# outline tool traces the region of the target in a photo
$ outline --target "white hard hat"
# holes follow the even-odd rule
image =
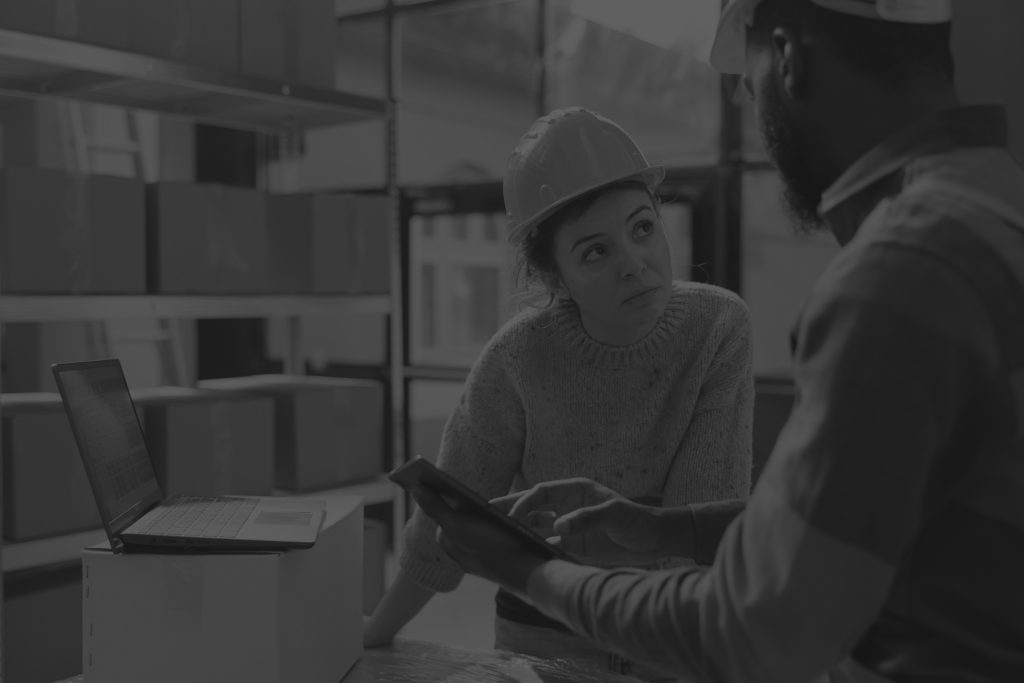
[[[952,16],[952,0],[809,0],[815,4],[830,10],[862,17],[902,23],[931,24],[949,22]],[[746,29],[752,24],[755,10],[761,0],[732,0],[722,13],[710,53],[709,60],[712,66],[722,73],[741,74],[745,71]]]
[[[516,243],[524,239],[546,218],[575,199],[589,192],[620,181],[636,179],[653,191],[664,178],[664,167],[650,165],[634,141],[617,123],[579,106],[554,111],[537,119],[522,137],[508,160],[503,181],[503,193],[508,223],[509,241]]]

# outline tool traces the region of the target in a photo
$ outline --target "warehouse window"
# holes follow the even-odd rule
[[[473,212],[415,216],[410,220],[410,268],[419,274],[419,285],[409,292],[411,361],[418,365],[469,367],[486,343],[512,311],[511,251],[504,241],[495,239],[504,220],[504,214]]]
[[[626,128],[653,162],[674,166],[700,165],[717,162],[720,110],[718,76],[704,60],[720,8],[720,0],[630,0],[557,0],[550,3],[549,30],[547,49],[547,103],[550,108],[572,105],[587,106],[612,118]]]
[[[536,89],[537,2],[533,0],[513,0],[488,3],[456,3],[400,15],[401,54],[401,89],[398,105],[398,175],[400,184],[460,183],[468,180],[460,170],[470,168],[484,179],[500,179],[507,156],[517,138],[535,116],[537,96]]]
[[[838,250],[835,238],[828,232],[799,236],[794,234],[791,220],[781,205],[781,184],[776,171],[751,171],[745,172],[743,182],[743,296],[751,311],[754,336],[754,374],[760,376],[791,376],[789,332],[813,283]]]

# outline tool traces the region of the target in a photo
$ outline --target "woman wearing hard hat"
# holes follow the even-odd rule
[[[508,163],[503,185],[510,240],[518,252],[522,280],[546,293],[545,303],[514,318],[494,336],[471,371],[462,397],[444,431],[437,464],[489,499],[557,478],[589,477],[635,500],[669,506],[746,497],[750,487],[752,405],[751,334],[748,310],[735,294],[711,285],[672,281],[669,250],[655,193],[665,170],[650,165],[627,132],[611,121],[583,108],[557,110],[537,120],[520,140]],[[386,644],[437,592],[455,589],[463,573],[436,543],[434,523],[417,509],[408,525],[399,574],[369,621],[364,638],[367,646]],[[627,672],[631,665],[608,654],[501,590],[497,596],[496,647],[541,656],[586,659],[602,667]],[[696,560],[710,560],[716,539],[713,533],[688,554]]]

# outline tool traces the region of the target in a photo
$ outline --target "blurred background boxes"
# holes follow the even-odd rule
[[[334,89],[335,42],[336,38],[334,0],[241,0],[239,16],[240,68],[242,73],[280,81]]]
[[[144,389],[133,392],[158,480],[165,495],[269,495],[273,487],[274,404],[269,398],[231,392],[217,392],[181,387],[166,386]]]
[[[123,50],[129,48],[131,32],[135,28],[126,12],[136,0],[0,0],[0,27],[100,45]]]
[[[343,241],[339,252],[335,255],[322,254],[318,258],[331,260],[338,271],[339,280],[339,292],[354,294],[385,294],[390,292],[390,240],[389,217],[390,207],[388,198],[382,195],[346,194],[347,205],[345,216],[339,230]]]
[[[153,293],[191,294],[196,293],[259,293],[267,288],[268,243],[266,225],[265,196],[256,190],[218,185],[171,182],[160,182],[147,186],[146,205],[147,257],[149,289]]]
[[[239,50],[239,0],[120,0],[121,20],[130,20],[132,27],[127,48],[131,51],[166,59],[213,67],[229,71],[237,71]],[[246,4],[251,0],[242,0],[242,5]]]
[[[0,408],[3,414],[3,504],[3,535],[6,540],[23,541],[101,527],[96,504],[58,393],[48,393],[0,395]]]
[[[285,195],[268,195],[267,200],[267,223],[270,244],[269,265],[272,291],[287,293],[319,293],[372,294],[389,292],[389,231],[386,197],[350,194],[304,193]]]
[[[82,42],[155,57],[229,70],[237,70],[239,55],[239,0],[0,0],[0,27]]]
[[[344,245],[343,226],[348,203],[344,195],[304,193],[285,195],[268,195],[267,200],[267,224],[269,239],[269,267],[271,291],[279,293],[334,293],[341,290],[342,277],[337,259]]]
[[[144,185],[137,180],[112,176],[77,174],[57,170],[26,167],[8,167],[0,170],[0,289],[5,293],[61,293],[132,294],[145,292]]]
[[[254,375],[201,381],[199,387],[252,392],[273,397],[275,404],[275,487],[290,491],[307,491],[331,488],[380,476],[383,472],[384,399],[383,386],[380,382],[367,380],[281,375]]]

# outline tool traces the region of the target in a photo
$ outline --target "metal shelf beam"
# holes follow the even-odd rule
[[[51,37],[0,29],[0,91],[33,98],[52,97],[135,108],[234,128],[276,133],[383,118],[387,110],[385,100],[335,90],[282,82]]]
[[[249,295],[227,296],[207,295],[185,296],[159,295],[0,295],[0,322],[31,322],[86,321],[101,319],[163,318],[173,319],[289,317],[306,316],[331,316],[346,313],[374,313],[387,314],[391,307],[388,295]]]

